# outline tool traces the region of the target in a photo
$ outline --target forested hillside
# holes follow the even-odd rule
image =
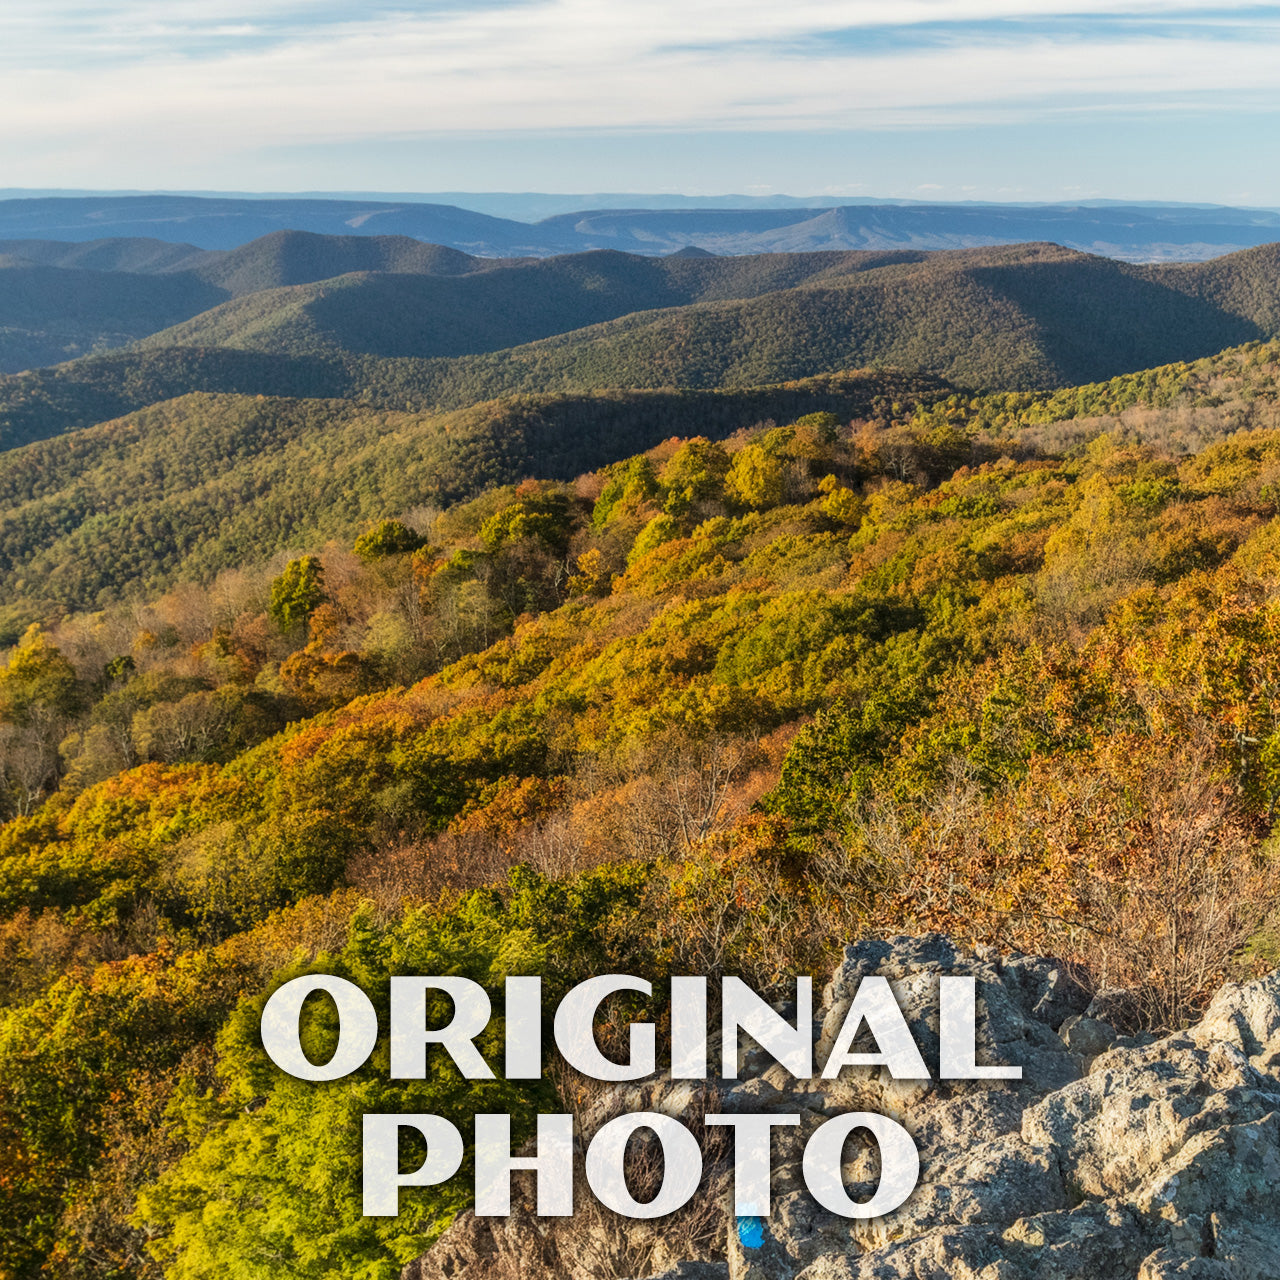
[[[402,236],[328,236],[282,229],[228,250],[210,250],[145,238],[125,238],[75,242],[51,240],[0,240],[0,256],[48,267],[92,270],[103,273],[190,276],[226,291],[220,300],[264,289],[324,280],[355,271],[446,275],[496,268],[519,260],[478,258],[453,249]]]
[[[158,345],[225,345],[306,351],[318,348],[437,355],[491,350],[656,306],[682,305],[707,298],[749,297],[814,278],[880,264],[893,255],[865,253],[766,256],[754,258],[648,259],[613,253],[567,256],[547,262],[484,258],[402,236],[327,236],[283,229],[230,250],[207,251],[140,238],[73,243],[54,241],[0,241],[0,372],[13,372],[127,344],[218,307],[192,328],[181,328]],[[338,336],[322,336],[306,313],[307,304],[336,293]],[[369,325],[377,329],[373,343],[358,336]],[[447,282],[462,276],[482,277],[464,284]],[[291,288],[325,281],[314,290]],[[361,280],[337,279],[361,272]]]
[[[535,1112],[576,1106],[547,1082],[469,1082],[443,1066],[424,1081],[390,1083],[374,1065],[329,1088],[284,1079],[265,1064],[254,1028],[273,985],[313,966],[352,977],[384,1007],[389,973],[460,973],[497,989],[507,973],[542,973],[548,1000],[592,972],[740,974],[764,987],[828,964],[824,948],[849,938],[921,931],[1060,955],[1098,985],[1136,985],[1135,1026],[1181,1026],[1220,979],[1280,960],[1273,822],[1280,786],[1280,346],[1254,343],[1202,361],[1060,392],[936,396],[847,416],[808,411],[717,438],[716,400],[689,400],[680,436],[569,479],[524,479],[431,512],[391,488],[358,536],[223,572],[211,582],[29,628],[0,671],[0,1000],[0,1274],[77,1276],[392,1280],[465,1202],[455,1185],[406,1194],[398,1220],[360,1216],[358,1116],[365,1111],[432,1111],[467,1127],[476,1110],[512,1112],[519,1140]],[[128,423],[107,431],[78,479],[73,438],[47,446],[59,492],[89,482]],[[308,1008],[306,1044],[323,1057],[335,1032],[325,1006]],[[306,430],[306,406],[281,413],[284,432]],[[553,418],[569,403],[548,399],[523,409]],[[498,1019],[479,1046],[491,1053],[502,1035]],[[624,396],[619,421],[643,418]]]
[[[76,242],[38,239],[0,239],[0,256],[37,265],[95,270],[99,271],[149,274],[183,270],[191,260],[208,256],[207,252],[192,245],[142,237],[114,237]]]
[[[604,251],[531,261],[461,259],[454,271],[419,269],[416,256],[380,268],[348,266],[341,280],[296,267],[290,272],[305,283],[286,289],[263,289],[152,337],[146,346],[226,346],[291,354],[346,353],[420,357],[480,353],[517,345],[638,312],[730,299],[751,299],[817,281],[840,279],[891,264],[914,264],[927,257],[917,252],[780,254],[723,258],[678,256],[659,259]],[[222,280],[262,280],[307,249],[327,264],[336,263],[331,239],[294,235],[277,243],[257,242],[203,273]],[[415,244],[409,241],[363,242],[383,244],[389,261],[394,247]],[[351,239],[348,261],[357,263],[361,241]]]
[[[109,419],[193,391],[354,399],[383,408],[428,411],[458,408],[501,395],[628,388],[738,388],[869,366],[928,373],[977,389],[1045,388],[1107,378],[1168,361],[1198,358],[1234,344],[1280,333],[1280,288],[1275,245],[1206,263],[1143,268],[1040,244],[927,255],[918,251],[645,258],[606,251],[535,261],[487,261],[403,238],[335,237],[280,233],[230,252],[181,257],[155,274],[9,262],[0,272],[13,286],[0,308],[10,367],[150,335],[136,348],[0,378],[0,445],[10,447]],[[48,261],[89,262],[109,251],[100,244],[82,255],[41,252]],[[120,259],[135,265],[152,248],[129,241]]]
[[[833,412],[843,420],[883,416],[951,390],[938,380],[919,376],[845,374],[737,392],[631,392],[516,397],[432,416],[366,408],[349,401],[192,394],[144,409],[128,417],[0,455],[0,643],[11,643],[29,622],[183,579],[208,581],[217,571],[268,558],[277,551],[354,538],[365,522],[387,511],[453,502],[533,474],[565,480],[608,461],[697,429],[719,439],[765,420],[790,420],[810,412]]]
[[[227,295],[220,289],[193,277],[110,273],[81,268],[40,266],[0,253],[0,373],[59,363],[83,355],[124,345],[217,305]]]
[[[363,523],[387,510],[447,504],[531,475],[564,480],[619,455],[698,430],[715,440],[764,421],[788,421],[812,412],[832,412],[844,421],[885,419],[935,404],[942,415],[976,414],[985,431],[1025,432],[1041,422],[1116,414],[1142,402],[1178,409],[1187,425],[1180,445],[1189,450],[1253,420],[1258,408],[1252,381],[1229,373],[1227,356],[1052,393],[1011,393],[975,399],[934,378],[887,373],[834,375],[737,391],[625,392],[515,396],[433,415],[368,407],[350,400],[195,393],[159,403],[114,421],[0,454],[0,641],[12,642],[29,622],[184,580],[208,581],[216,572],[293,548],[353,538]]]
[[[499,263],[405,237],[330,237],[282,230],[232,250],[208,251],[146,239],[101,240],[84,243],[22,240],[0,241],[0,372],[18,372],[131,343],[243,295],[284,286],[329,279],[353,271],[450,275],[490,269]]]
[[[34,311],[8,332],[13,351],[28,354],[68,324],[61,297],[76,290],[84,270],[98,271],[79,306],[97,307],[77,331],[85,348],[116,346],[232,296],[241,300],[211,311],[199,331],[214,346],[171,348],[169,337],[154,351],[120,353],[0,379],[0,447],[10,447],[87,425],[193,391],[360,399],[390,409],[457,408],[513,390],[542,390],[529,370],[382,361],[350,353],[308,313],[307,300],[335,298],[339,325],[353,351],[369,350],[366,329],[385,350],[485,351],[642,308],[759,294],[882,264],[890,254],[778,255],[762,258],[645,260],[618,254],[578,255],[547,263],[485,260],[400,237],[328,237],[284,231],[229,252],[194,252],[171,260],[155,253],[155,242],[99,242],[88,245],[13,245],[40,260],[61,286],[33,299]],[[134,304],[151,295],[178,300],[145,323]],[[107,314],[130,307],[134,329],[124,336]],[[255,344],[275,353],[284,344],[296,353],[285,359],[245,355]],[[11,272],[16,280],[38,269],[14,258]],[[160,281],[139,273],[149,256],[156,258]],[[584,387],[562,378],[564,389],[595,389],[610,382],[589,381]],[[171,341],[190,341],[196,331],[182,329]],[[314,289],[277,288],[326,280]],[[47,351],[54,360],[69,353],[55,346]],[[18,353],[9,367],[20,368],[28,356]],[[644,386],[667,385],[649,376]],[[365,273],[331,280],[339,272]]]
[[[253,295],[150,338],[147,345],[229,346],[292,355],[359,353],[398,357],[433,357],[487,352],[559,334],[557,341],[473,364],[488,375],[557,387],[743,385],[878,363],[926,371],[977,387],[1046,387],[1107,377],[1168,361],[1205,355],[1250,338],[1276,336],[1280,312],[1280,273],[1274,246],[1195,266],[1135,267],[1047,245],[943,253],[770,255],[764,257],[645,260],[620,254],[581,255],[452,278],[372,275]]]

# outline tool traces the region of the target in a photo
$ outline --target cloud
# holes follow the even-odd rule
[[[1280,7],[1213,0],[1086,0],[1034,6],[1023,0],[810,0],[745,4],[740,0],[526,0],[522,3],[375,5],[359,12],[314,0],[138,0],[90,5],[83,0],[6,0],[0,19],[0,111],[8,126],[0,158],[47,148],[106,147],[178,155],[196,145],[222,150],[420,136],[570,131],[756,130],[925,128],[1077,113],[1277,105]]]

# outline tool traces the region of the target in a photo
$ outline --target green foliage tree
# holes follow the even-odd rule
[[[83,978],[69,974],[29,1005],[0,1014],[0,1135],[0,1251],[6,1277],[33,1277],[63,1231],[69,1189],[85,1178],[109,1150],[118,1162],[113,1173],[126,1179],[151,1178],[170,1149],[148,1125],[163,1114],[165,1101],[180,1078],[203,1072],[212,1035],[233,1006],[245,974],[239,967],[205,953],[176,956],[168,954],[132,958]],[[141,1250],[142,1241],[118,1220],[99,1235],[75,1265],[130,1272],[129,1256]],[[133,1099],[132,1115],[119,1109],[123,1097]],[[74,1247],[67,1239],[64,1255]]]
[[[323,565],[317,556],[307,555],[289,562],[282,574],[273,581],[271,589],[270,614],[282,633],[289,633],[303,626],[312,614],[327,598],[325,591]]]
[[[43,711],[65,716],[76,712],[82,700],[82,692],[73,666],[52,642],[46,632],[37,624],[31,624],[0,674],[0,719],[20,724]]]
[[[571,530],[571,509],[565,494],[552,492],[528,496],[502,509],[487,519],[480,529],[480,537],[487,550],[494,553],[505,546],[528,539],[536,540],[554,554],[563,554],[567,546]]]
[[[628,564],[639,563],[650,551],[680,535],[680,527],[670,515],[662,514],[656,516],[646,524],[634,541],[628,557]]]
[[[671,515],[681,515],[690,510],[695,504],[723,498],[725,480],[730,464],[729,456],[720,444],[701,437],[684,442],[663,468],[661,478],[666,494],[664,509]]]
[[[609,468],[609,476],[594,506],[592,521],[594,529],[603,529],[619,514],[626,511],[634,514],[643,503],[656,499],[660,494],[661,490],[653,464],[647,457],[640,456]]]
[[[531,1131],[534,1115],[554,1102],[545,1082],[466,1081],[446,1054],[430,1055],[426,1080],[389,1080],[387,1041],[380,1041],[369,1064],[350,1078],[324,1085],[296,1081],[265,1059],[257,1029],[266,992],[245,1000],[220,1035],[220,1081],[215,1097],[185,1089],[178,1104],[190,1150],[139,1199],[137,1221],[156,1237],[153,1248],[173,1280],[256,1280],[268,1255],[273,1275],[323,1280],[392,1280],[468,1201],[467,1169],[445,1186],[403,1193],[398,1218],[364,1218],[360,1202],[360,1118],[363,1113],[411,1111],[443,1115],[469,1136],[477,1111],[509,1113],[516,1143]],[[388,930],[378,929],[366,915],[354,918],[348,945],[321,968],[356,982],[371,995],[386,1027],[389,975],[399,973],[449,974],[471,978],[497,993],[508,974],[543,975],[545,1004],[551,1008],[573,981],[603,971],[641,972],[643,877],[636,869],[606,869],[558,884],[524,871],[513,872],[503,892],[473,892],[445,913],[415,912]],[[338,1029],[330,1002],[313,1002],[304,1009],[303,1044],[319,1059],[332,1053]],[[476,1044],[496,1064],[501,1058],[503,1020],[496,1016]],[[448,1000],[440,999],[428,1017],[447,1017]],[[297,971],[285,971],[272,982],[273,987]]]
[[[115,656],[104,665],[104,678],[108,683],[124,680],[136,670],[136,663],[132,655],[125,654]]]
[[[362,560],[371,561],[390,556],[410,553],[422,547],[426,541],[397,519],[383,519],[356,539],[353,550]]]

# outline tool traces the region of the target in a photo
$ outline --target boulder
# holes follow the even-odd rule
[[[828,1054],[861,978],[878,973],[888,978],[932,1075],[936,1076],[938,1045],[937,995],[939,974],[971,974],[979,990],[978,1059],[1022,1065],[1022,1080],[895,1081],[879,1068],[846,1068],[837,1079],[798,1081],[760,1052],[744,1053],[744,1078],[716,1088],[659,1078],[618,1087],[603,1111],[651,1109],[678,1116],[700,1110],[795,1112],[801,1126],[777,1132],[772,1215],[746,1235],[731,1215],[724,1169],[717,1187],[723,1246],[697,1258],[669,1258],[648,1269],[666,1280],[1272,1280],[1280,1279],[1280,974],[1220,989],[1197,1024],[1161,1039],[1137,1031],[1138,994],[1114,989],[1093,994],[1070,967],[1049,958],[965,951],[941,935],[860,943],[846,948],[814,1015],[819,1069]],[[805,1140],[824,1119],[853,1109],[891,1114],[913,1132],[922,1168],[915,1191],[897,1211],[875,1220],[850,1220],[821,1209],[805,1191],[799,1163]],[[594,1280],[572,1242],[573,1220],[539,1221],[523,1210],[508,1220],[478,1220],[464,1213],[425,1256],[406,1267],[402,1280],[548,1280],[552,1275]],[[843,1174],[851,1196],[868,1199],[879,1176],[879,1151],[868,1140],[846,1148]]]

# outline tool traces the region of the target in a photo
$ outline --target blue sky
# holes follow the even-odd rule
[[[323,0],[4,0],[0,13],[0,180],[2,186],[271,190],[608,190],[817,194],[951,200],[1165,199],[1280,206],[1280,5],[1119,0],[614,0],[507,0],[462,4],[420,1],[341,7]]]

